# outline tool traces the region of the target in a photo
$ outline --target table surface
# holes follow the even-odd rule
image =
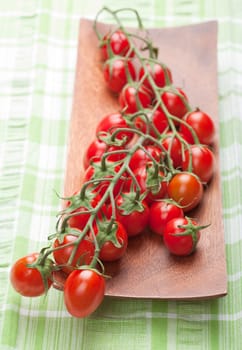
[[[65,310],[61,293],[52,289],[46,298],[25,299],[15,293],[9,283],[9,269],[13,261],[31,251],[38,251],[46,242],[47,236],[54,230],[59,201],[54,191],[61,193],[64,181],[68,135],[72,103],[78,40],[79,22],[81,16],[92,20],[100,8],[105,5],[111,8],[130,7],[130,1],[124,0],[119,4],[109,0],[70,1],[44,0],[36,2],[29,0],[9,0],[0,4],[0,63],[1,75],[0,104],[0,189],[1,193],[0,208],[0,272],[0,350],[51,349],[93,350],[140,349],[196,349],[232,349],[237,350],[242,348],[241,331],[242,297],[242,261],[241,257],[242,227],[241,153],[242,109],[242,3],[236,0],[208,1],[157,0],[149,1],[133,0],[132,7],[138,10],[146,27],[167,27],[184,25],[212,20],[218,20],[218,70],[220,167],[222,183],[222,203],[228,279],[228,296],[219,299],[202,301],[169,301],[107,298],[93,315],[85,319],[73,319]],[[134,19],[123,17],[128,25],[135,25]]]

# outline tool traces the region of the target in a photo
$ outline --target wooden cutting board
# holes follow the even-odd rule
[[[219,169],[219,132],[217,82],[217,24],[214,20],[209,22],[180,27],[161,29],[150,29],[149,33],[159,50],[159,59],[170,67],[175,85],[182,88],[187,95],[192,106],[199,107],[213,117],[216,127],[216,137],[214,148],[216,159],[216,169],[214,177],[205,192],[204,198],[201,204],[192,214],[202,224],[212,223],[209,227],[202,231],[202,236],[195,254],[185,258],[174,257],[167,252],[162,243],[162,238],[154,234],[147,232],[138,237],[130,239],[126,255],[118,262],[106,264],[106,273],[113,277],[107,281],[106,295],[117,297],[152,298],[165,299],[202,299],[225,296],[227,292],[227,283],[224,236],[222,217],[221,184]],[[97,123],[104,116],[119,109],[117,98],[110,93],[104,84],[98,41],[92,27],[94,22],[87,20],[81,20],[79,36],[77,61],[72,114],[71,118],[64,190],[65,195],[71,195],[73,191],[79,188],[83,171],[82,160],[85,149],[94,138]],[[108,30],[108,25],[100,23],[98,29],[104,33]]]

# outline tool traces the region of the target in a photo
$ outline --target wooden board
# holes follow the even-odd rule
[[[222,220],[221,195],[219,163],[217,73],[217,24],[214,20],[204,23],[181,27],[148,30],[155,44],[159,49],[159,59],[171,68],[175,85],[183,88],[194,107],[198,106],[212,116],[217,128],[214,148],[216,157],[216,169],[214,177],[206,190],[202,204],[191,214],[202,224],[212,223],[208,228],[203,230],[201,240],[196,253],[189,257],[183,258],[174,257],[167,252],[163,245],[161,237],[147,232],[138,237],[130,239],[127,254],[120,261],[106,265],[106,273],[113,277],[107,281],[106,295],[118,297],[154,298],[165,299],[200,299],[224,296],[227,292],[224,234]],[[82,164],[83,153],[88,144],[94,139],[97,122],[107,114],[118,110],[117,98],[112,95],[105,86],[102,73],[102,64],[98,47],[98,41],[92,28],[93,22],[81,19],[80,26],[77,63],[72,115],[71,119],[65,182],[65,195],[70,195],[80,184],[83,171]],[[108,27],[101,23],[99,29],[105,32]]]

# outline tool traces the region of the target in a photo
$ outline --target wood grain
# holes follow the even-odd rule
[[[127,253],[119,262],[106,264],[106,273],[113,277],[107,281],[106,295],[117,297],[155,298],[162,299],[203,299],[224,296],[227,292],[227,282],[224,237],[222,214],[221,184],[219,169],[219,133],[217,83],[217,24],[214,20],[205,23],[175,28],[157,29],[150,29],[149,33],[159,50],[159,58],[171,68],[175,85],[183,88],[189,98],[190,102],[194,107],[198,106],[212,116],[217,128],[214,148],[216,157],[216,169],[214,177],[205,192],[203,203],[191,214],[202,224],[212,223],[207,229],[203,230],[201,240],[196,253],[189,257],[180,258],[170,255],[164,247],[161,238],[151,233],[147,232],[138,237],[130,239]],[[69,196],[80,184],[83,171],[82,162],[84,150],[94,137],[97,123],[100,119],[107,114],[118,110],[118,101],[107,89],[104,83],[97,39],[92,28],[93,23],[88,20],[80,20],[80,26],[77,62],[72,114],[71,118],[64,193]],[[100,23],[99,29],[106,32],[108,26]]]

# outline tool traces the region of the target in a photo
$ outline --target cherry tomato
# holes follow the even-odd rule
[[[161,108],[158,108],[154,111],[150,110],[150,113],[148,109],[147,112],[147,116],[151,123],[148,130],[147,121],[143,116],[135,118],[135,126],[139,129],[144,133],[148,133],[152,136],[156,138],[164,132],[164,131],[169,129],[169,125],[168,120],[165,114],[162,110]]]
[[[168,185],[168,196],[179,204],[182,208],[185,213],[196,207],[200,202],[203,196],[203,187],[200,181],[197,176],[191,173],[187,172],[181,172],[173,176]]]
[[[122,115],[119,113],[110,113],[101,119],[98,124],[96,128],[96,135],[97,135],[102,132],[107,132],[111,134],[112,134],[119,128],[129,128],[129,127]],[[129,143],[133,137],[134,136],[133,132],[124,130],[117,133],[116,137],[119,141],[125,138],[127,140],[123,143],[125,144]]]
[[[213,153],[208,147],[201,145],[191,145],[190,149],[187,149],[184,154],[184,159],[182,163],[182,168],[184,171],[189,170],[190,158],[191,156],[191,164],[192,166],[191,171],[199,177],[201,182],[205,183],[209,182],[213,175],[214,171],[215,162],[215,158]]]
[[[135,113],[141,109],[149,107],[152,103],[152,99],[149,91],[146,87],[142,86],[143,85],[137,87],[135,84],[126,84],[122,90],[119,96],[119,103],[121,107],[122,110],[127,114],[131,114]]]
[[[114,58],[116,59],[111,59],[109,60],[104,64],[103,71],[104,78],[106,82],[107,86],[112,92],[116,93],[120,93],[123,87],[128,83],[129,77],[131,78],[129,79],[135,80],[136,76],[136,74],[134,66],[131,60],[119,58]]]
[[[164,201],[157,201],[152,204],[150,208],[149,225],[152,231],[157,234],[162,235],[163,235],[166,224],[173,218],[184,217],[184,214],[182,209],[176,205],[175,204]]]
[[[111,238],[107,233],[107,230],[103,231],[98,231],[97,227],[96,225],[94,230],[97,235],[98,240],[99,238],[99,243],[101,247],[99,255],[99,258],[103,261],[109,262],[111,261],[115,261],[119,259],[123,256],[126,251],[128,243],[128,236],[126,230],[123,225],[119,222],[115,220],[112,230],[112,234],[115,235],[115,239],[116,239],[119,245],[120,246],[116,246],[113,242]]]
[[[91,262],[94,255],[94,246],[92,242],[84,238],[78,245],[77,249],[72,261],[69,266],[63,266],[62,269],[65,273],[69,274],[75,268],[82,265],[89,265]],[[53,254],[55,260],[57,264],[61,265],[65,265],[67,264],[75,246],[75,242],[78,237],[70,234],[66,234],[63,239],[61,244],[58,239],[55,240],[53,245],[54,249]]]
[[[144,76],[146,74],[146,70],[147,70],[149,74],[149,75],[153,80],[155,85],[162,88],[163,87],[168,84],[172,83],[172,77],[171,72],[169,68],[164,68],[161,64],[157,63],[147,63],[146,65],[146,69],[142,66],[140,69],[139,74],[139,80],[141,80]],[[153,88],[150,82],[148,77],[147,77],[143,80],[143,84],[149,89],[153,91]]]
[[[183,99],[188,102],[187,96],[186,95],[182,89],[178,88],[177,89],[178,93],[180,93],[183,97],[182,99],[176,92],[170,91],[165,91],[162,95],[161,97],[169,113],[174,116],[178,118],[183,118],[188,111],[186,104],[183,100]],[[176,125],[180,124],[176,121],[174,121],[174,124]]]
[[[200,143],[202,144],[209,145],[213,143],[215,135],[215,126],[213,121],[211,117],[207,114],[199,110],[197,110],[188,114],[184,119],[184,120],[188,125],[192,127],[196,134]],[[181,133],[183,133],[192,145],[195,142],[194,138],[191,132],[187,126],[183,124],[181,124],[180,129]]]
[[[154,167],[152,166],[148,167],[144,165],[142,165],[134,171],[134,174],[139,185],[142,194],[146,192],[147,194],[145,198],[145,199],[149,205],[150,204],[154,201],[160,199],[165,198],[167,194],[167,182],[164,178],[164,173],[160,170],[156,176],[154,173]],[[130,180],[127,180],[126,183],[125,188],[129,187],[130,188],[131,188],[131,184]]]
[[[105,152],[107,148],[107,146],[104,142],[97,139],[94,139],[89,145],[85,151],[84,155],[83,160],[84,169],[88,169],[86,168],[90,165],[91,161],[100,161],[100,160],[102,156]]]
[[[17,292],[23,296],[28,297],[36,297],[45,294],[45,286],[44,281],[40,272],[37,268],[33,267],[29,267],[28,264],[32,264],[36,262],[39,256],[39,253],[32,253],[19,259],[14,263],[11,269],[10,273],[10,277],[11,283],[13,287]],[[41,267],[45,271],[47,280],[47,286],[49,289],[52,283],[51,276],[51,260],[47,259],[44,266]]]
[[[113,146],[109,146],[104,142],[97,139],[95,139],[87,148],[84,154],[83,161],[84,169],[87,169],[89,165],[93,162],[101,161],[103,154],[110,151],[110,155],[109,155],[105,158],[110,161],[117,161],[122,159],[125,158],[126,154],[127,153],[123,152],[117,153],[113,151],[121,151],[125,149],[123,147]]]
[[[173,167],[176,168],[180,167],[182,163],[182,144],[178,137],[173,134],[172,132],[168,132],[162,140],[162,145],[166,150],[169,154],[169,156],[172,161]]]
[[[122,30],[116,30],[116,31],[110,34],[105,35],[102,40],[101,47],[101,55],[103,60],[106,60],[110,58],[110,56],[109,49],[113,55],[125,56],[128,54],[129,57],[134,55],[134,52],[130,50],[130,44],[129,40]]]
[[[142,166],[147,164],[147,163],[152,161],[151,158],[152,157],[158,162],[161,160],[162,156],[162,154],[161,149],[160,149],[156,146],[152,145],[148,145],[143,147],[145,148],[143,149],[140,148],[134,152],[130,160],[129,165],[130,169],[133,170],[134,170]],[[150,155],[151,157],[148,156]]]
[[[72,199],[72,201],[67,201],[65,205],[66,211],[65,215],[72,215],[68,220],[68,225],[73,228],[76,228],[80,230],[83,230],[87,223],[89,219],[91,214],[87,211],[92,209],[96,207],[100,201],[102,196],[98,193],[94,191],[89,191],[88,195],[82,200],[78,194],[78,190],[73,194]],[[105,215],[107,210],[105,204],[104,204],[98,214],[99,219],[100,218],[104,215]],[[71,206],[75,206],[75,209],[71,210]]]
[[[193,220],[186,218],[174,218],[168,222],[165,228],[163,238],[165,245],[172,254],[180,256],[187,256],[194,252],[195,249],[200,238],[200,233],[199,228],[195,220]]]
[[[144,231],[148,224],[149,216],[149,208],[145,200],[142,201],[142,209],[141,211],[139,207],[139,210],[135,209],[133,211],[126,215],[125,214],[124,210],[120,208],[124,203],[125,201],[123,195],[127,195],[127,193],[123,191],[122,195],[119,195],[116,199],[116,212],[117,220],[123,225],[126,230],[128,237],[135,236],[140,234]]]
[[[95,311],[104,299],[105,285],[105,281],[104,277],[94,270],[88,269],[84,269],[82,270],[74,270],[68,277],[65,283],[64,290],[64,301],[67,309],[70,314],[75,317],[79,318],[83,318],[89,315]]]

